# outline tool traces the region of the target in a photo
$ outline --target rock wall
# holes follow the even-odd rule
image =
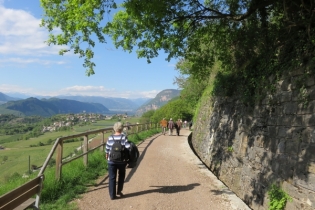
[[[281,185],[282,189],[292,197],[293,201],[287,203],[285,210],[302,209],[315,209],[315,81],[315,77],[305,77],[304,72],[298,71],[275,83],[276,89],[273,94],[267,94],[266,98],[254,107],[246,107],[236,98],[203,98],[200,110],[195,123],[191,142],[195,151],[202,161],[209,167],[212,172],[253,209],[268,209],[268,189],[273,182]],[[304,80],[302,88],[297,84]]]

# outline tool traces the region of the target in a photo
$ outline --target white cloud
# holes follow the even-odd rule
[[[73,87],[68,87],[63,89],[64,91],[77,92],[89,92],[93,91],[102,92],[111,91],[115,89],[107,89],[103,86],[71,86]]]
[[[114,88],[106,88],[103,86],[72,86],[70,87],[64,88],[56,93],[54,94],[59,95],[73,95],[92,96],[112,97],[125,98],[129,98],[146,97],[145,94],[140,93],[136,92],[126,91],[118,91]]]
[[[5,8],[5,7],[0,5],[0,53],[3,54],[38,54],[49,54],[53,53],[57,54],[58,49],[54,48],[49,48],[44,42],[48,37],[48,33],[44,31],[44,29],[39,27],[40,21],[41,20],[37,19],[29,13],[25,11]]]
[[[15,85],[4,84],[0,84],[0,92],[6,93],[10,93],[17,92],[25,94],[33,93],[34,89],[32,88],[27,88]]]
[[[76,86],[67,87],[60,90],[55,93],[57,95],[73,95],[92,96],[112,97],[120,97],[127,98],[128,96],[127,94],[118,92],[118,91],[113,88],[106,88],[103,86],[80,86],[76,85]]]
[[[153,90],[149,91],[143,91],[139,93],[137,93],[143,97],[152,98],[153,98],[160,92],[162,91],[160,90]]]
[[[107,97],[126,98],[153,98],[160,92],[159,90],[145,91],[140,92],[132,91],[116,91],[118,90],[112,88],[110,89],[106,88],[103,86],[73,86],[51,91],[45,91],[31,88],[27,88],[14,85],[11,85],[3,84],[1,85],[0,86],[0,92],[7,93],[17,93],[15,92],[22,93],[27,95],[52,96],[64,95],[68,95],[95,96]]]
[[[0,64],[3,63],[3,64],[7,63],[24,64],[29,64],[33,63],[37,64],[46,65],[56,64],[61,65],[67,63],[63,61],[58,61],[46,60],[35,58],[20,58],[14,57],[16,58],[10,57],[12,58],[4,59],[0,59]]]

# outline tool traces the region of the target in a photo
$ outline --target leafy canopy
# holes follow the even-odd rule
[[[84,58],[84,66],[86,69],[86,74],[89,76],[94,74],[95,63],[91,61],[94,55],[93,48],[95,45],[95,41],[92,37],[96,35],[97,39],[100,43],[106,43],[105,37],[102,31],[103,28],[101,24],[105,14],[116,8],[116,3],[112,0],[108,0],[104,1],[100,0],[40,0],[42,6],[44,10],[44,16],[41,22],[41,26],[47,28],[50,33],[49,38],[47,41],[48,45],[54,44],[55,45],[63,45],[61,46],[69,45],[70,48],[60,50],[59,54],[62,55],[71,50],[76,54]],[[55,33],[59,31],[60,29],[62,33]]]
[[[167,121],[168,120],[172,117],[174,121],[177,121],[177,119],[188,120],[192,119],[193,113],[192,115],[192,110],[188,107],[184,100],[178,98],[173,100],[172,100],[160,108],[156,110],[151,118],[151,121],[154,122],[160,122],[164,117]]]
[[[155,111],[156,110],[150,110],[146,112],[142,114],[142,115],[140,119],[140,123],[150,123],[151,121],[151,117],[154,115]]]
[[[282,3],[282,1],[254,0],[249,1],[237,0],[200,1],[196,0],[153,0],[149,1],[137,0],[126,0],[122,5],[123,10],[120,10],[115,16],[111,22],[106,23],[103,19],[106,13],[116,8],[116,4],[114,0],[41,0],[41,5],[44,10],[44,14],[41,25],[46,28],[51,32],[47,44],[66,45],[70,47],[60,51],[61,56],[70,50],[84,58],[84,65],[87,75],[94,74],[95,63],[91,61],[94,55],[93,48],[97,42],[92,38],[96,36],[97,40],[102,43],[106,43],[105,36],[107,34],[111,36],[116,47],[121,47],[127,51],[131,51],[136,46],[138,57],[146,58],[148,62],[154,57],[158,56],[159,50],[164,50],[168,55],[167,60],[176,57],[181,57],[195,59],[195,65],[200,65],[197,71],[201,71],[204,63],[214,62],[215,57],[214,50],[206,46],[212,46],[222,50],[217,50],[217,56],[226,54],[227,49],[231,47],[229,41],[234,37],[230,33],[246,25],[244,21],[248,19],[248,22],[258,20],[267,12],[274,14],[273,8]],[[60,29],[61,33],[54,34],[54,29]],[[204,51],[208,52],[206,57],[200,56]]]

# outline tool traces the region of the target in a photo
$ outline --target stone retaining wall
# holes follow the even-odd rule
[[[246,107],[236,99],[226,98],[204,99],[193,131],[192,142],[194,149],[204,163],[209,167],[212,172],[253,209],[268,209],[268,189],[272,183],[279,183],[284,190],[293,198],[293,202],[287,202],[286,210],[301,209],[315,209],[315,77],[305,79],[304,89],[298,88],[297,82],[306,77],[304,73],[298,71],[278,82],[275,93],[268,95],[262,102],[254,107]]]

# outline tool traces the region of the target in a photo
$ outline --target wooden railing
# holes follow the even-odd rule
[[[22,209],[20,210],[30,207],[31,205],[33,209],[39,209],[39,205],[40,195],[44,178],[43,174],[17,188],[7,193],[0,197],[0,210],[10,210],[14,209],[17,210]],[[35,194],[36,195],[36,199],[32,198]]]
[[[42,167],[37,177],[21,186],[0,197],[0,210],[23,209],[31,206],[35,209],[39,209],[40,194],[41,192],[44,175],[45,170],[55,151],[57,151],[56,156],[56,168],[55,177],[58,181],[62,175],[62,166],[79,158],[83,156],[83,162],[86,167],[88,164],[88,154],[98,148],[104,151],[105,139],[105,133],[113,133],[113,128],[103,128],[105,129],[100,129],[63,137],[57,138]],[[63,160],[63,141],[69,139],[78,138],[76,137],[84,137],[82,146],[83,153],[74,157],[69,160]],[[136,124],[132,125],[124,126],[124,128],[130,128],[125,130],[126,134],[129,135],[135,134],[142,131],[147,130],[158,127],[158,124],[146,123],[148,124]],[[102,132],[102,140],[99,146],[89,149],[88,136],[94,134],[98,134]],[[36,199],[32,198],[36,193]]]
[[[57,138],[40,171],[38,175],[39,175],[43,174],[45,170],[55,151],[57,151],[56,156],[56,168],[55,177],[58,181],[61,178],[62,174],[62,166],[72,161],[81,157],[83,157],[83,162],[86,167],[88,164],[88,154],[98,148],[99,148],[104,151],[105,139],[105,133],[113,133],[113,129],[111,128],[103,128],[105,129],[101,129],[85,132],[78,134],[63,137]],[[69,160],[63,160],[63,141],[66,140],[81,137],[83,136],[83,142],[82,149],[83,153],[74,157]],[[153,128],[157,128],[158,124],[147,123],[145,124],[136,124],[125,126],[124,127],[124,128],[128,128],[130,129],[126,130],[127,134],[130,135],[146,130]],[[102,142],[97,146],[91,149],[89,149],[89,147],[88,136],[94,134],[98,134],[101,133],[102,135]]]

